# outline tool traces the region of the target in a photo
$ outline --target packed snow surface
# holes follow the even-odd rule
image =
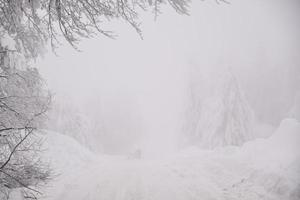
[[[147,158],[136,159],[123,156],[97,156],[85,149],[74,140],[66,136],[51,132],[45,135],[48,147],[45,158],[52,161],[57,175],[54,180],[45,190],[46,200],[212,200],[216,199],[225,200],[300,200],[300,123],[292,119],[285,119],[270,138],[251,141],[240,147],[229,146],[208,151],[201,150],[195,147],[191,147],[168,157],[151,159]]]

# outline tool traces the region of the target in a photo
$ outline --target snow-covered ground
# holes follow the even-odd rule
[[[149,200],[210,200],[217,199],[224,200],[300,200],[300,123],[292,119],[285,119],[270,138],[251,141],[240,147],[228,147],[207,151],[192,147],[163,159],[131,159],[119,156],[97,156],[84,148],[71,138],[50,131],[46,136],[48,149],[45,153],[45,159],[52,161],[57,175],[54,180],[45,190],[46,200]]]

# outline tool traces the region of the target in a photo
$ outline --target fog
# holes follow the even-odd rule
[[[80,53],[65,43],[57,49],[57,56],[50,51],[36,63],[47,83],[48,88],[54,93],[54,101],[73,107],[82,114],[96,127],[93,135],[86,132],[81,134],[86,135],[88,144],[92,141],[93,148],[102,153],[119,154],[126,154],[136,148],[142,148],[145,154],[160,155],[171,152],[179,148],[182,141],[182,127],[185,120],[185,115],[189,102],[189,93],[192,82],[199,80],[207,80],[200,83],[208,85],[218,81],[217,74],[229,70],[236,78],[251,108],[254,112],[256,121],[272,126],[277,127],[282,119],[286,117],[293,104],[296,93],[300,91],[300,58],[298,54],[300,50],[300,19],[299,15],[300,3],[296,0],[247,0],[234,1],[229,4],[224,3],[218,4],[213,1],[192,2],[189,16],[181,16],[175,13],[172,9],[165,7],[161,15],[155,20],[152,13],[141,14],[142,39],[128,24],[120,22],[112,22],[107,28],[114,31],[119,36],[114,40],[98,35],[91,39],[84,39],[79,45]],[[205,96],[205,92],[199,95]]]

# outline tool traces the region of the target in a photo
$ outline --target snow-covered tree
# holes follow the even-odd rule
[[[253,125],[254,115],[245,98],[238,84],[238,82],[231,72],[226,71],[224,72],[219,72],[220,76],[215,76],[210,80],[214,80],[212,84],[206,82],[207,85],[211,85],[208,88],[199,90],[195,82],[191,91],[193,99],[191,102],[191,106],[188,112],[190,121],[186,126],[187,136],[191,142],[205,148],[214,148],[219,146],[234,145],[242,145],[244,142],[253,138]],[[200,83],[205,84],[205,80]]]
[[[114,19],[123,20],[128,23],[141,35],[138,17],[138,10],[143,11],[149,9],[153,9],[156,15],[160,12],[162,4],[168,4],[174,8],[178,13],[182,14],[187,13],[187,9],[189,0],[136,0],[132,1],[118,0],[79,0],[77,1],[69,0],[0,0],[0,35],[7,34],[13,37],[16,43],[17,50],[29,57],[36,57],[41,53],[41,49],[49,39],[53,48],[60,43],[58,38],[61,36],[70,44],[76,48],[77,41],[84,37],[89,37],[93,35],[97,32],[109,37],[115,37],[111,31],[104,30],[101,26],[106,22],[110,22]]]
[[[40,149],[40,141],[34,134],[37,128],[41,126],[44,120],[44,115],[48,108],[50,100],[48,93],[43,88],[43,83],[37,69],[26,66],[26,62],[15,62],[22,59],[22,55],[20,58],[17,52],[10,52],[0,44],[0,72],[0,199],[5,199],[10,191],[16,188],[23,190],[23,194],[29,198],[35,198],[39,193],[37,187],[48,179],[51,171],[39,160],[38,153]]]

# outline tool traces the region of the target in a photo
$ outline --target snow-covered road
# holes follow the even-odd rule
[[[279,133],[267,140],[261,140],[250,143],[242,147],[231,147],[210,151],[205,151],[191,148],[164,159],[129,159],[125,157],[109,156],[96,156],[75,147],[75,142],[67,146],[64,140],[60,140],[69,151],[67,155],[74,155],[75,158],[69,157],[63,157],[59,163],[64,163],[56,168],[62,169],[61,173],[47,189],[47,200],[215,200],[260,200],[300,200],[300,164],[299,155],[294,152],[298,147],[299,131],[299,123],[290,132],[291,140],[284,140]],[[279,152],[285,151],[282,157],[276,152],[276,160],[271,156],[273,144]],[[65,154],[61,149],[57,149],[53,154]],[[284,142],[281,147],[278,142]],[[292,151],[293,155],[288,157]]]
[[[144,200],[187,200],[202,199],[206,200],[219,199],[226,199],[230,200],[239,199],[281,199],[286,195],[284,190],[288,181],[279,175],[256,170],[251,168],[244,163],[234,162],[229,158],[228,160],[212,159],[205,156],[199,156],[197,160],[189,158],[183,158],[165,161],[153,160],[128,160],[125,158],[109,158],[102,160],[98,160],[83,166],[74,171],[64,175],[58,192],[53,192],[53,196],[48,199],[59,200]]]

